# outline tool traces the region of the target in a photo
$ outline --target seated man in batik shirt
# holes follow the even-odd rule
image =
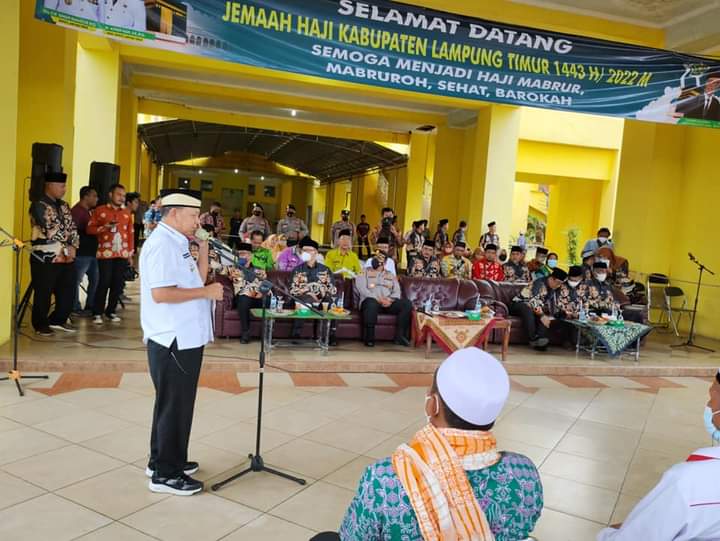
[[[413,259],[412,266],[408,268],[408,275],[417,278],[439,278],[441,274],[440,262],[434,254],[435,250],[435,243],[431,240],[425,240],[421,249],[419,256]]]
[[[527,265],[524,261],[525,252],[522,246],[512,246],[510,254],[510,260],[503,265],[504,281],[509,282],[531,282],[530,272]]]
[[[498,450],[492,429],[509,395],[510,380],[503,366],[488,353],[476,348],[455,351],[438,368],[425,400],[424,412],[428,423],[406,444],[400,445],[392,455],[369,466],[365,471],[340,528],[339,537],[342,541],[406,541],[471,539],[477,541],[524,541],[533,530],[543,508],[543,488],[537,468],[529,458],[519,454]]]
[[[472,270],[472,278],[476,280],[483,280],[504,281],[504,272],[503,267],[497,260],[497,246],[493,244],[485,244],[484,257],[474,262]]]
[[[595,262],[593,265],[593,277],[586,282],[589,310],[597,314],[612,314],[614,309],[619,312],[620,308],[619,304],[615,299],[612,283],[608,280],[608,268],[606,263],[602,262]]]
[[[561,269],[555,268],[548,277],[537,279],[523,289],[513,300],[509,308],[511,315],[515,315],[521,318],[529,339],[529,345],[537,350],[544,351],[549,343],[547,336],[551,323],[560,312],[560,305],[559,288],[567,277],[567,273]]]
[[[236,307],[241,323],[241,343],[245,344],[249,343],[250,322],[251,308],[262,308],[263,296],[260,292],[260,283],[268,277],[263,269],[252,267],[252,244],[241,242],[238,246],[238,258],[236,267],[224,267],[222,273],[227,275],[232,279],[234,290]],[[269,298],[265,296],[265,303],[267,308]]]
[[[331,303],[337,292],[332,271],[326,266],[318,262],[318,243],[306,236],[298,243],[302,251],[301,257],[303,262],[293,270],[290,283],[290,294],[298,298],[303,302],[316,308],[323,302]],[[301,334],[302,321],[294,318],[292,334],[293,338],[299,338]],[[330,345],[337,344],[333,327],[330,338]]]
[[[453,249],[453,253],[444,257],[441,263],[441,270],[443,277],[447,278],[470,279],[472,275],[472,263],[465,257],[466,249],[466,244],[461,242],[456,244]]]
[[[568,271],[568,276],[567,281],[562,284],[559,291],[559,304],[560,310],[563,314],[565,319],[576,320],[579,318],[581,309],[584,309],[586,314],[588,309],[588,287],[584,277],[582,266],[571,266]]]

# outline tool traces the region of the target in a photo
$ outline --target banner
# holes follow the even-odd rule
[[[720,62],[679,53],[490,22],[387,1],[321,0],[266,0],[244,1],[194,0],[37,0],[36,17],[45,21],[153,47],[281,71],[402,90],[475,100],[623,117],[660,122],[720,127]]]

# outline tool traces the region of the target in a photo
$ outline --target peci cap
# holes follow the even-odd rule
[[[582,277],[584,273],[582,267],[577,265],[574,265],[569,268],[568,275],[570,277]]]
[[[51,183],[63,183],[63,184],[67,182],[67,177],[66,173],[62,172],[58,172],[48,171],[44,176],[44,182]]]
[[[308,236],[307,236],[300,240],[299,245],[302,248],[307,247],[311,247],[317,249],[315,250],[319,249],[319,244]]]
[[[568,276],[567,272],[559,268],[554,268],[549,276],[550,277],[562,281],[566,280]]]
[[[492,250],[497,251],[498,248],[497,245],[493,244],[494,243],[489,243],[485,245],[485,250]]]
[[[162,207],[177,207],[200,208],[202,203],[202,195],[200,191],[183,189],[162,189],[160,193]]]

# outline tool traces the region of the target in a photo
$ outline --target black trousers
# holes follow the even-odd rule
[[[167,348],[149,339],[147,349],[150,375],[156,391],[151,434],[149,467],[155,470],[157,477],[173,477],[181,474],[188,458],[187,453],[192,424],[195,401],[204,348],[202,347],[178,351],[176,341]]]
[[[45,328],[50,324],[65,324],[73,308],[75,289],[75,269],[73,263],[42,263],[31,257],[31,276],[34,294],[32,312],[32,325],[35,330]],[[55,307],[53,313],[48,315],[51,304],[51,298],[54,294],[55,300]]]
[[[99,277],[93,310],[93,315],[101,315],[104,313],[108,315],[116,311],[119,299],[124,287],[124,271],[128,263],[126,259],[119,258],[115,259],[98,259]]]
[[[257,298],[252,298],[246,295],[238,295],[236,298],[236,309],[240,318],[241,324],[241,330],[243,334],[249,333],[250,323],[251,309],[256,308],[262,308],[263,304],[263,299]],[[269,307],[270,301],[269,297],[265,295],[264,299],[266,308]]]
[[[140,246],[141,235],[145,226],[141,223],[135,223],[133,224],[134,234],[134,246],[137,254],[137,250]]]
[[[527,303],[521,302],[513,302],[509,308],[510,314],[522,318],[523,324],[530,341],[540,338],[546,338],[549,330],[540,321],[540,316],[536,315],[532,309]]]
[[[392,314],[397,316],[397,321],[395,338],[408,337],[410,325],[410,319],[413,307],[411,302],[407,299],[403,298],[394,300],[390,306],[384,307],[375,298],[367,298],[362,302],[361,309],[363,325],[366,333],[365,339],[374,338],[374,329],[377,323],[378,314],[382,313],[387,314]],[[366,334],[371,333],[370,337]]]

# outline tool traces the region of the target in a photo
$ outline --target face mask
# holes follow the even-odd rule
[[[713,440],[720,441],[720,430],[714,425],[713,420],[713,413],[712,409],[708,406],[706,406],[704,412],[704,424],[707,431]]]
[[[240,256],[237,260],[237,267],[244,267],[247,263],[247,258],[241,257]]]
[[[309,262],[312,258],[312,256],[307,252],[302,252],[301,258],[303,262]]]
[[[433,396],[428,394],[425,398],[425,411],[427,408],[427,402],[433,398]],[[427,415],[427,412],[425,415],[426,424],[430,424],[431,420],[431,416]],[[435,410],[434,415],[438,415],[439,411],[439,405],[436,400],[436,406]]]
[[[261,212],[259,211],[254,211],[253,214],[255,216],[260,216],[261,214]]]
[[[556,268],[558,263],[558,261],[554,259],[552,260],[548,260],[547,263],[548,267],[552,268]]]
[[[576,288],[580,283],[580,281],[567,281],[568,286],[569,286],[572,288]]]
[[[599,244],[603,244],[607,243],[608,239],[608,237],[598,237],[598,239],[597,239]]]
[[[344,215],[342,217],[342,221],[348,221],[349,217]]]
[[[607,276],[607,274],[605,273],[600,273],[596,275],[596,279],[600,282],[604,282],[606,280]]]
[[[287,216],[291,218],[292,217],[296,214],[293,212],[289,212],[288,211]]]

